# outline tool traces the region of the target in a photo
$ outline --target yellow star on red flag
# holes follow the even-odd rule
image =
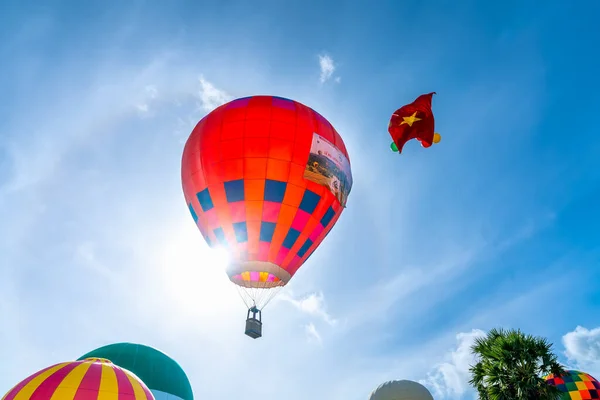
[[[413,123],[417,121],[419,121],[422,119],[416,117],[417,111],[416,111],[410,116],[406,117],[402,117],[403,119],[403,120],[400,124],[400,125],[405,124],[407,124],[412,127]]]

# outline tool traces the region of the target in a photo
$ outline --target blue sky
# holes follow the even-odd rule
[[[597,46],[600,36],[598,2],[469,1],[379,2],[256,1],[5,1],[0,6],[0,295],[0,393],[48,364],[75,358],[106,343],[122,341],[144,342],[171,354],[186,369],[198,399],[299,399],[360,400],[385,379],[410,379],[423,381],[438,399],[469,399],[474,396],[468,387],[469,346],[474,337],[493,327],[515,327],[550,338],[562,362],[600,376],[599,267],[600,247],[598,111],[600,104]],[[214,107],[230,99],[255,94],[272,94],[300,100],[328,118],[344,138],[351,160],[355,183],[346,210],[330,235],[281,295],[264,311],[264,338],[253,342],[243,334],[244,306],[223,272],[208,265],[216,262],[194,225],[180,191],[180,158],[183,144],[196,122]],[[433,104],[442,143],[426,150],[411,142],[400,157],[389,150],[388,119],[393,110],[428,91],[437,91]]]

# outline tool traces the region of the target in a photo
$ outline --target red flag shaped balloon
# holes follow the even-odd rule
[[[391,147],[393,151],[397,151],[401,153],[404,146],[410,139],[416,139],[420,141],[423,147],[430,147],[433,143],[437,143],[442,139],[439,134],[434,132],[434,118],[431,106],[432,97],[435,92],[424,94],[418,97],[415,101],[400,108],[392,114],[388,128],[388,130],[393,140]]]

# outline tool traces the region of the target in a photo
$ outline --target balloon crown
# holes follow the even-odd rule
[[[113,363],[109,360],[105,358],[95,357],[88,357],[90,358],[85,358],[84,361],[95,362],[105,363],[107,364],[111,364]]]

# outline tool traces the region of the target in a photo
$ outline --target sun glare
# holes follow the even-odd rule
[[[164,254],[165,259],[164,266],[163,283],[166,287],[169,301],[173,302],[175,307],[187,316],[205,316],[231,310],[239,313],[243,305],[234,285],[226,275],[225,269],[229,260],[228,254],[223,250],[214,250],[209,248],[200,235],[189,228],[189,224],[177,234],[172,236],[173,240],[166,244]]]
[[[230,260],[229,254],[224,249],[220,248],[214,249],[210,249],[207,245],[203,252],[203,257],[206,261],[207,264],[214,266],[214,268],[220,270],[223,274]]]

